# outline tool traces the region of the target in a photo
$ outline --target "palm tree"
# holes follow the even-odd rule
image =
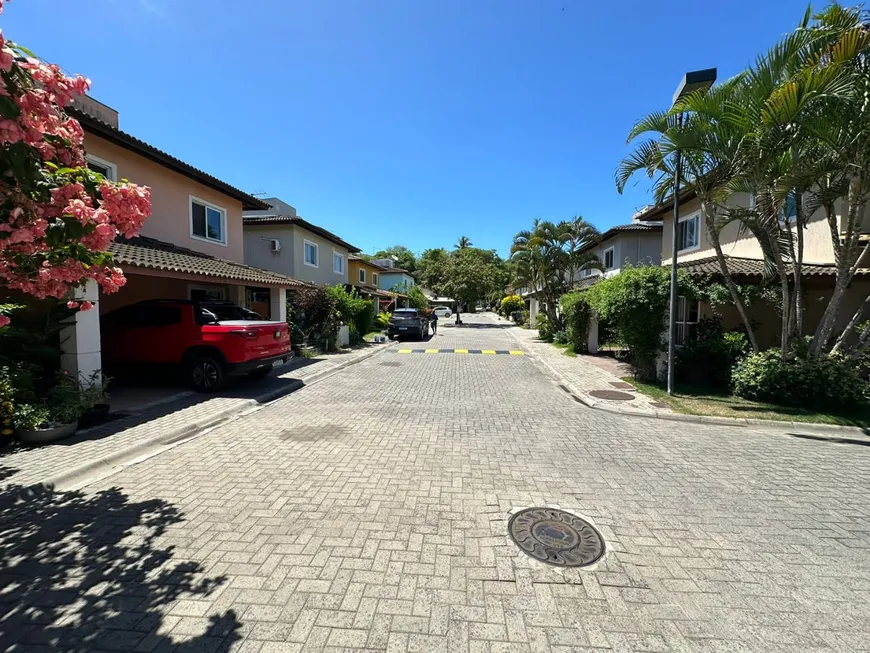
[[[471,247],[472,243],[468,237],[462,235],[459,239],[456,245],[455,244],[455,249],[465,249]]]
[[[596,268],[601,268],[601,264],[596,255],[590,252],[583,252],[584,247],[596,241],[600,234],[598,230],[581,216],[576,216],[570,220],[561,222],[557,226],[567,254],[567,277],[569,286],[573,286],[577,273],[585,269]]]
[[[737,134],[723,121],[700,116],[702,109],[707,115],[722,111],[739,80],[732,80],[703,94],[698,91],[685,101],[693,103],[691,107],[680,106],[682,110],[689,111],[688,115],[682,116],[676,110],[653,112],[636,123],[628,137],[629,143],[646,134],[652,135],[637,145],[634,151],[620,162],[615,175],[618,192],[622,193],[629,179],[639,172],[645,173],[653,182],[653,193],[657,203],[673,200],[674,177],[674,155],[678,148],[683,156],[681,177],[697,195],[700,201],[709,240],[714,250],[722,277],[742,321],[753,350],[758,352],[758,344],[742,298],[728,268],[719,237],[729,220],[723,213],[721,184],[733,174],[740,142]]]
[[[601,269],[601,265],[596,256],[588,252],[580,253],[583,245],[592,241],[597,237],[598,231],[578,216],[574,220],[557,223],[536,219],[532,230],[519,232],[514,238],[511,250],[511,259],[516,267],[517,281],[527,286],[537,293],[542,300],[544,311],[555,331],[561,329],[561,317],[557,310],[559,298],[573,287],[574,277],[577,271],[592,267]]]

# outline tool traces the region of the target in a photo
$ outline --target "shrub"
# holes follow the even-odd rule
[[[589,323],[592,311],[584,292],[572,292],[564,295],[560,298],[560,306],[563,314],[568,341],[573,345],[573,349],[577,354],[587,351]]]
[[[743,332],[724,332],[718,319],[702,319],[698,324],[694,325],[684,345],[677,353],[677,375],[681,380],[721,387],[727,387],[731,379],[731,371],[735,364],[748,350],[748,340]]]
[[[568,344],[571,342],[566,330],[559,330],[553,334],[553,341],[558,344]]]
[[[358,296],[355,290],[349,291],[341,284],[326,288],[327,294],[331,297],[342,322],[355,329],[360,336],[367,332],[371,324],[374,311],[373,303]]]
[[[389,321],[391,317],[391,312],[383,311],[374,317],[374,324],[380,329],[385,329],[388,327]]]
[[[536,323],[536,328],[541,339],[550,342],[553,340],[554,331],[552,326],[545,313],[541,312],[537,314]]]
[[[336,309],[336,301],[328,290],[318,286],[310,286],[294,291],[294,306],[298,309],[299,327],[305,338],[315,341],[322,341],[326,350],[331,350],[334,346],[338,324],[340,317]]]
[[[501,300],[500,309],[500,313],[504,316],[508,317],[511,313],[525,310],[525,301],[518,295],[510,295]]]
[[[601,281],[585,291],[589,304],[603,320],[612,323],[616,337],[630,349],[634,375],[641,381],[656,380],[656,359],[663,346],[662,335],[666,327],[665,318],[669,303],[669,269],[658,266],[633,266],[625,265],[619,274]],[[684,273],[680,273],[680,294],[693,296],[693,288]]]
[[[795,348],[784,362],[781,358],[780,350],[777,348],[749,355],[736,364],[732,373],[733,392],[737,395],[748,399],[783,405],[827,409],[846,409],[853,408],[870,398],[868,383],[861,378],[857,366],[850,360],[830,355],[812,359],[807,357],[804,351]]]

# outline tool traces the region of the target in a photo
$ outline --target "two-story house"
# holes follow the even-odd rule
[[[298,216],[295,208],[277,198],[268,198],[262,201],[268,206],[264,209],[254,207],[243,212],[244,232],[244,259],[247,264],[260,267],[304,281],[321,285],[347,284],[349,255],[362,251],[332,233]]]
[[[231,300],[275,320],[286,320],[286,293],[288,288],[304,285],[289,276],[245,265],[243,254],[242,211],[248,209],[263,209],[268,206],[258,199],[119,129],[118,112],[90,98],[82,97],[67,111],[82,124],[88,166],[113,180],[126,179],[151,188],[152,213],[136,238],[117,240],[109,247],[116,263],[124,272],[128,282],[117,293],[102,295],[94,281],[77,291],[76,297],[94,302],[98,310],[78,312],[61,337],[62,363],[70,373],[88,375],[102,368],[101,359],[100,315],[125,305],[148,299],[183,299],[218,298]]]
[[[581,249],[581,253],[593,253],[604,267],[603,271],[589,268],[576,273],[575,282],[582,287],[588,287],[603,275],[610,276],[618,273],[621,267],[626,264],[635,265],[661,265],[661,239],[662,223],[633,221],[629,224],[615,226],[602,233],[598,238]]]
[[[414,286],[416,282],[411,273],[404,269],[396,267],[393,259],[374,259],[373,263],[383,268],[380,274],[380,288],[383,290],[393,291],[397,289],[406,289]]]
[[[373,301],[376,314],[380,312],[381,304],[386,305],[392,302],[394,298],[392,294],[380,290],[380,276],[384,268],[354,254],[350,254],[348,265],[349,285],[355,287],[362,297]]]
[[[804,297],[804,331],[810,333],[816,328],[831,295],[835,281],[834,254],[830,229],[823,210],[819,209],[808,219],[804,234],[804,252],[802,274]],[[678,235],[678,265],[696,279],[721,280],[721,271],[707,229],[699,201],[692,191],[681,195]],[[720,230],[720,241],[729,271],[736,283],[743,285],[780,282],[765,278],[764,257],[758,240],[735,221]],[[678,341],[689,325],[704,317],[719,317],[725,329],[741,328],[742,323],[735,308],[729,305],[713,307],[705,303],[689,301],[681,298],[678,315]],[[777,308],[766,301],[756,301],[747,308],[748,317],[753,323],[760,346],[773,346],[779,341],[781,324]],[[837,326],[843,327],[870,293],[870,260],[864,259],[843,301]],[[673,200],[650,208],[637,218],[642,221],[663,221],[661,244],[661,265],[670,266],[672,257]],[[747,194],[737,194],[728,203],[749,208],[753,199]],[[781,224],[796,231],[796,216],[791,211],[781,217]],[[865,229],[870,233],[870,218],[865,223]]]

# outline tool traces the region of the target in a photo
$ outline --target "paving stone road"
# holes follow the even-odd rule
[[[435,651],[471,653],[630,651],[870,651],[870,448],[802,439],[743,428],[699,426],[594,411],[577,403],[540,372],[528,355],[399,354],[394,343],[387,351],[196,439],[75,492],[37,498],[24,505],[0,504],[0,651]],[[608,554],[594,569],[562,571],[531,561],[505,535],[510,510],[533,505],[561,506],[594,520],[606,539]],[[466,327],[443,326],[425,348],[517,350],[510,332],[485,315],[466,317]]]

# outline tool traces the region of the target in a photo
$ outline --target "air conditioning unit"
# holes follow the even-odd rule
[[[270,250],[273,252],[280,252],[282,248],[281,243],[278,239],[271,239],[270,242]]]

